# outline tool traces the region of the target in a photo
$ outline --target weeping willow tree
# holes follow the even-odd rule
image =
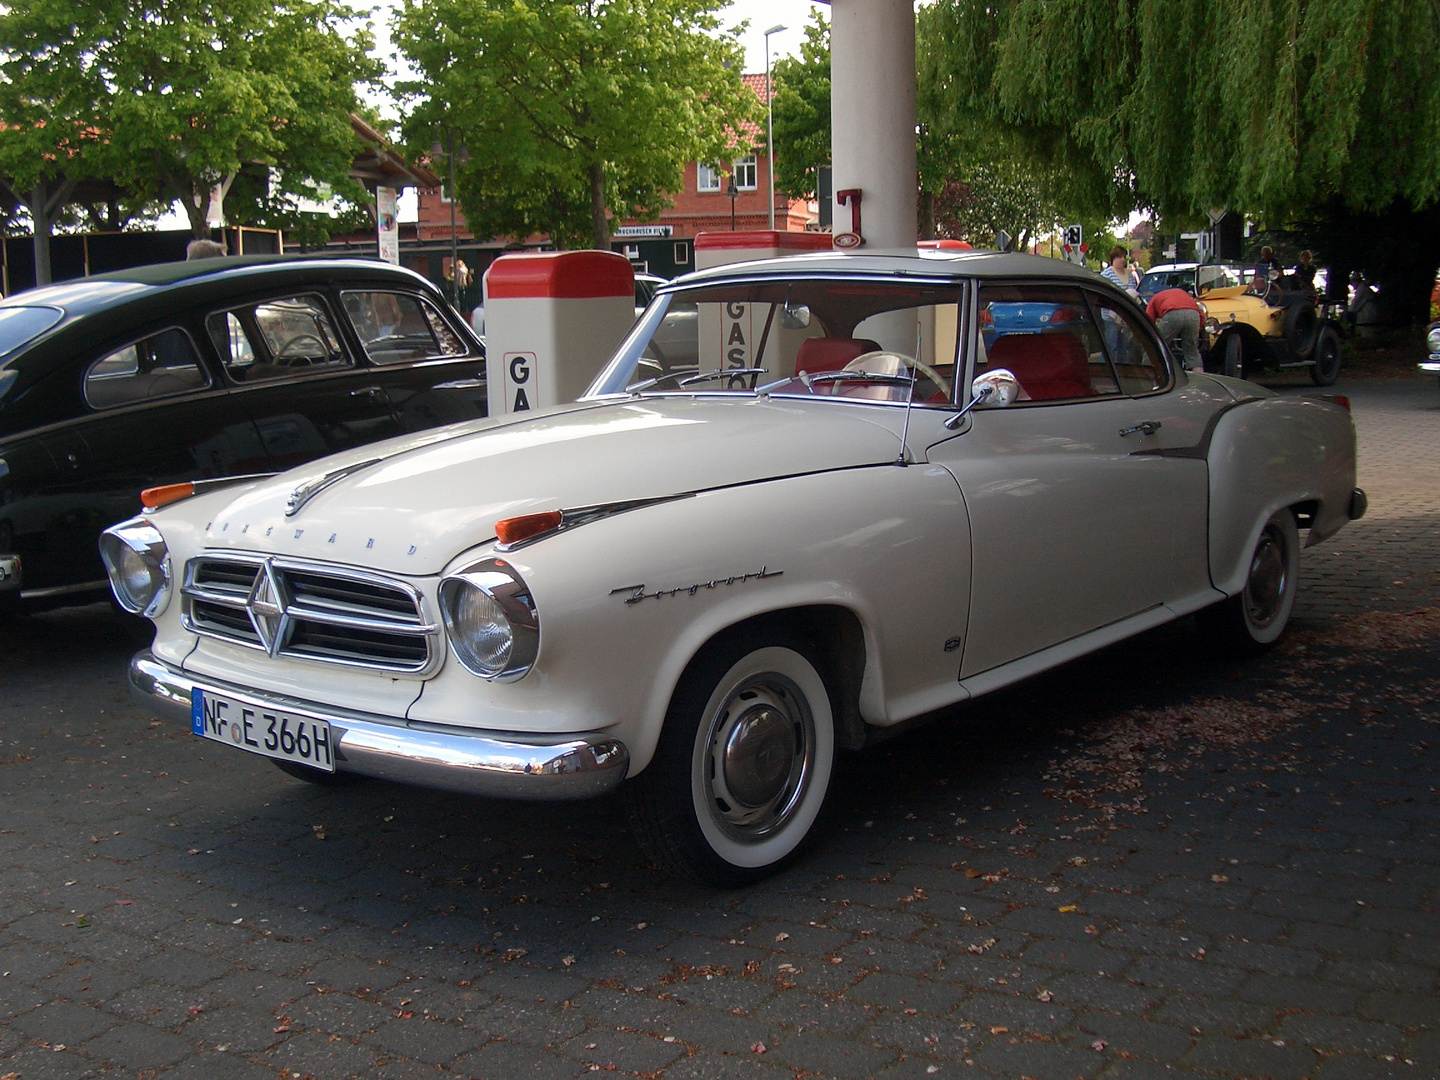
[[[933,44],[926,76],[956,126],[993,125],[1017,134],[1038,158],[1066,164],[1076,189],[1098,200],[1156,208],[1163,216],[1188,217],[1222,205],[1279,226],[1298,224],[1354,240],[1354,230],[1372,230],[1377,251],[1397,228],[1420,256],[1384,270],[1404,317],[1420,317],[1440,255],[1440,0],[938,0],[920,14]],[[1367,263],[1367,245],[1335,243],[1336,256]]]

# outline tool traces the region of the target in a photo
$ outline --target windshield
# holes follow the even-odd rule
[[[11,353],[57,324],[63,316],[63,310],[47,306],[0,307],[0,357]]]
[[[1148,300],[1164,289],[1178,288],[1194,294],[1195,269],[1171,269],[1167,270],[1154,270],[1145,274],[1137,288],[1141,297]]]
[[[660,294],[585,396],[629,394],[777,394],[946,405],[953,399],[961,292],[959,284],[799,277],[699,287]]]

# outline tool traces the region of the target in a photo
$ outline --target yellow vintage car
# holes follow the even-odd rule
[[[1257,286],[1251,283],[1202,290],[1198,298],[1205,311],[1201,341],[1207,371],[1242,378],[1254,370],[1308,368],[1315,385],[1328,386],[1337,380],[1341,365],[1340,337],[1324,305],[1319,305],[1307,290],[1282,288],[1278,281]]]

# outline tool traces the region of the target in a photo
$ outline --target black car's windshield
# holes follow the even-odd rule
[[[58,308],[46,306],[13,306],[0,308],[0,356],[4,356],[16,350],[57,324],[63,316],[63,312]]]
[[[961,287],[953,284],[800,277],[698,287],[660,294],[587,395],[768,393],[946,404],[952,400],[958,333]],[[846,377],[815,377],[830,372],[851,372]]]
[[[1138,287],[1139,296],[1147,299],[1166,289],[1177,288],[1193,294],[1195,289],[1195,269],[1170,269],[1168,270],[1153,270],[1145,274]]]

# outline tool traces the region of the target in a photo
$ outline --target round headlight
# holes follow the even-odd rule
[[[1430,353],[1440,352],[1440,324],[1430,329],[1427,338],[1427,342]]]
[[[1206,332],[1212,335],[1218,334],[1220,330],[1220,323],[1215,317],[1210,317],[1205,320],[1204,325]]]
[[[170,594],[170,567],[167,547],[158,530],[145,519],[137,518],[106,530],[100,537],[100,550],[116,600],[128,612],[154,618],[165,610]]]
[[[533,667],[538,652],[539,623],[528,588],[513,567],[502,560],[488,559],[440,581],[439,604],[450,642],[459,662],[473,674],[495,681],[510,681],[522,677]]]

